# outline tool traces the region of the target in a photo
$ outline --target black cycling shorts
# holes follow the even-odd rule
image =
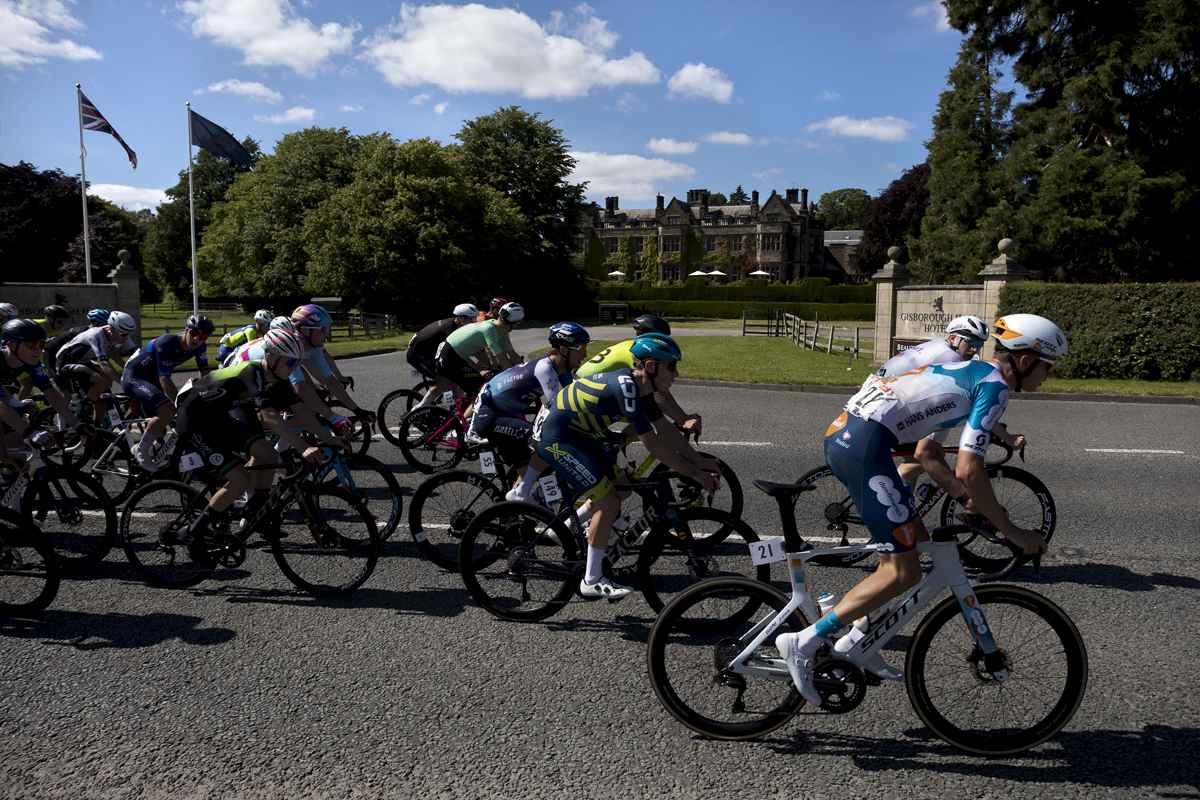
[[[176,419],[176,426],[179,436],[180,455],[185,456],[193,453],[199,456],[208,470],[222,476],[232,469],[244,463],[248,458],[249,451],[254,442],[265,437],[262,427],[255,421],[250,423],[238,421],[227,415],[189,414],[187,407],[179,409]]]

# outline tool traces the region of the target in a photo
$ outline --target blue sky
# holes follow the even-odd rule
[[[135,172],[118,143],[106,134],[85,131],[87,176],[94,193],[132,209],[153,206],[188,164],[185,102],[241,139],[249,133],[269,153],[284,134],[310,126],[343,127],[358,135],[384,130],[400,140],[424,136],[449,143],[464,121],[516,104],[561,128],[578,161],[574,180],[589,181],[589,199],[618,195],[623,209],[653,206],[655,193],[683,198],[692,187],[730,193],[739,183],[747,192],[807,188],[813,201],[826,191],[855,186],[876,195],[905,169],[924,160],[931,118],[960,44],[936,0],[823,2],[816,0],[541,2],[436,5],[319,0],[187,0],[167,3],[130,0],[0,0],[0,162],[80,173],[76,82],[139,156]]]

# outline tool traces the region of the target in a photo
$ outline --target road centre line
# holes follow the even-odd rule
[[[1172,450],[1130,449],[1084,448],[1086,452],[1118,454],[1158,454],[1185,455],[1184,451]]]
[[[749,447],[768,446],[773,446],[772,442],[749,442],[727,441],[711,441],[703,440],[699,443],[703,446],[745,446]]]

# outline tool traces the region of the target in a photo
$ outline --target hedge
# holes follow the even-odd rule
[[[728,301],[686,301],[650,300],[629,303],[637,313],[652,313],[667,317],[685,317],[741,319],[743,310],[752,309],[779,309],[811,319],[818,314],[822,320],[874,322],[875,316],[875,307],[873,303],[806,303],[790,302],[751,303]]]
[[[644,279],[625,285],[604,285],[597,288],[596,299],[600,302],[680,301],[729,302],[750,302],[765,303],[772,306],[785,303],[874,303],[876,295],[875,284],[856,286],[831,286],[828,278],[808,278],[796,284],[790,285],[755,282],[739,286],[714,286],[708,278],[688,278],[681,286],[655,287]]]
[[[1043,315],[1057,323],[1068,337],[1069,354],[1055,372],[1056,377],[1149,380],[1200,380],[1200,283],[1076,285],[1026,281],[1004,285],[1000,293],[999,314],[1028,313]]]

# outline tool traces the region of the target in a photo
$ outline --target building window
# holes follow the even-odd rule
[[[662,280],[678,281],[682,279],[682,268],[679,266],[672,266],[664,265],[662,268]]]
[[[729,249],[730,253],[743,252],[743,237],[740,235],[731,235],[728,237],[729,245]]]
[[[764,251],[781,251],[782,234],[762,234],[762,245],[761,249]]]
[[[775,213],[771,213],[766,216],[767,222],[779,222],[779,214]]]
[[[671,216],[667,218],[667,224],[669,225],[676,226],[681,224],[681,217],[677,216]]]
[[[716,249],[716,237],[711,235],[705,235],[703,243],[703,248],[705,252],[714,252]]]
[[[641,254],[644,248],[643,239],[642,237],[633,237],[632,239],[633,249],[634,253]]]
[[[608,237],[606,240],[606,251],[608,255],[613,255],[619,252],[619,237]]]
[[[662,246],[662,252],[667,253],[676,253],[680,252],[682,236],[661,236]]]

